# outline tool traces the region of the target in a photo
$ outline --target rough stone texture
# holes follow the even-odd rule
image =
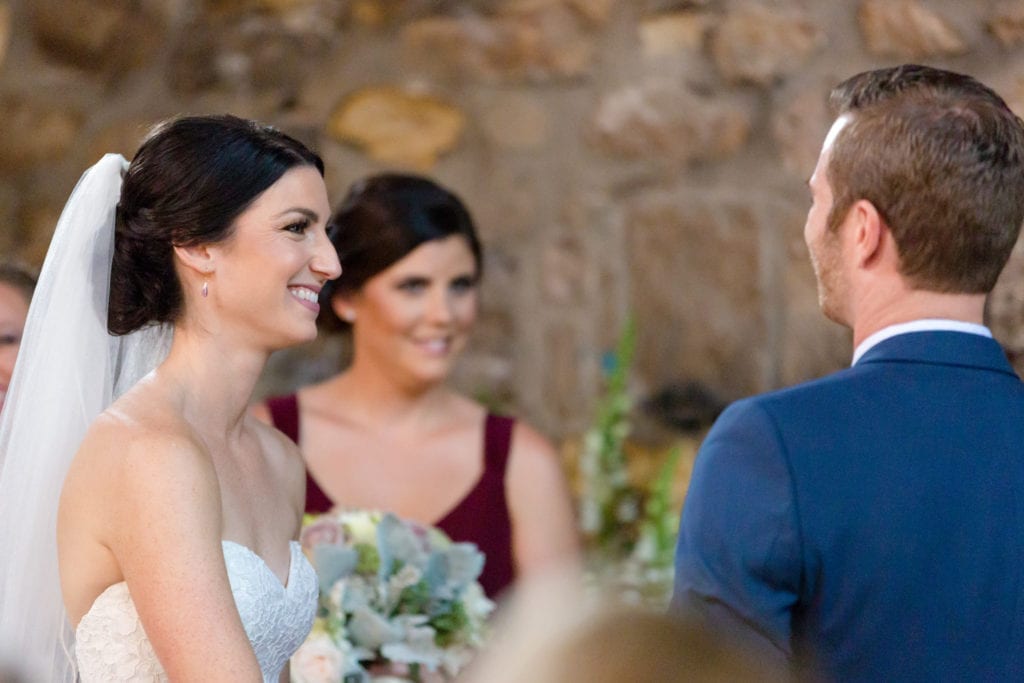
[[[107,153],[118,153],[130,160],[155,122],[141,119],[121,120],[114,122],[95,133],[88,145],[83,165],[90,165]]]
[[[548,141],[550,133],[549,114],[537,97],[521,94],[511,93],[497,95],[487,98],[487,102],[481,114],[481,124],[488,138],[503,148],[514,149],[536,149],[542,146]]]
[[[566,5],[575,11],[582,17],[589,22],[598,26],[606,24],[609,20],[617,0],[565,0]]]
[[[17,257],[27,263],[42,263],[58,219],[60,215],[60,210],[52,205],[33,203],[28,203],[19,211],[17,219],[22,231],[22,238],[18,241]]]
[[[391,88],[366,88],[351,94],[342,101],[331,116],[328,130],[333,139],[362,148],[371,158],[384,162],[426,169],[434,164],[438,156],[451,150],[457,144],[465,124],[465,116],[457,109],[435,97],[407,92]]]
[[[10,41],[11,27],[11,9],[9,3],[3,1],[0,5],[0,66],[1,68],[6,57],[8,46]]]
[[[824,42],[823,32],[806,16],[794,11],[778,11],[761,5],[747,4],[729,12],[712,34],[711,51],[717,67],[724,78],[731,83],[752,83],[765,86],[803,66],[809,58]]]
[[[631,305],[638,326],[637,371],[650,384],[671,379],[696,380],[713,387],[724,387],[729,395],[738,396],[759,390],[762,355],[751,341],[765,337],[765,323],[760,309],[758,241],[756,219],[750,208],[731,200],[711,201],[689,193],[683,197],[654,196],[639,203],[627,216],[628,250],[634,293]],[[659,334],[658,330],[673,330],[673,334]]]
[[[238,92],[275,92],[284,101],[295,98],[303,82],[309,76],[308,63],[326,48],[324,30],[329,24],[312,23],[312,29],[306,31],[301,24],[293,31],[278,18],[248,15],[221,21],[198,21],[184,32],[174,50],[169,68],[168,81],[174,90],[184,95],[197,94],[214,89]]]
[[[1024,2],[1017,0],[1010,2],[1002,2],[998,4],[987,23],[989,30],[1005,47],[1012,47],[1024,41]]]
[[[554,6],[528,13],[491,17],[472,15],[457,17],[434,17],[411,23],[403,29],[402,38],[407,64],[430,71],[439,77],[478,80],[485,82],[541,82],[578,77],[585,73],[593,58],[593,40],[584,33],[574,14],[565,7]]]
[[[601,149],[626,158],[660,159],[683,164],[691,162],[724,159],[736,153],[746,142],[751,125],[749,115],[740,108],[722,100],[701,95],[669,81],[652,81],[613,92],[604,97],[591,123],[591,140]]]
[[[967,52],[970,46],[950,22],[917,0],[863,0],[858,12],[859,24],[869,51],[877,56],[907,58],[918,58],[961,55]]]
[[[995,337],[1003,344],[1008,356],[1019,374],[1024,373],[1024,241],[1018,241],[1009,261],[989,299],[987,309],[987,321],[991,328]]]
[[[674,54],[680,52],[695,52],[703,47],[705,35],[710,23],[709,14],[691,11],[667,13],[644,19],[639,26],[639,32],[644,54],[649,57]]]
[[[938,0],[820,3],[801,0],[123,0],[0,0],[0,124],[6,132],[0,155],[0,256],[21,256],[39,265],[60,209],[83,169],[107,150],[130,155],[151,123],[180,113],[228,111],[272,123],[315,147],[325,160],[329,193],[335,203],[357,178],[397,166],[426,169],[467,201],[486,249],[479,325],[452,383],[491,405],[523,416],[555,438],[578,434],[588,427],[601,385],[601,362],[632,312],[640,322],[637,370],[630,386],[639,402],[695,379],[724,401],[824,374],[849,364],[850,335],[821,315],[801,233],[808,203],[806,184],[830,118],[823,103],[831,86],[852,73],[905,59],[949,65],[993,85],[1019,113],[1024,113],[1021,0]],[[348,351],[343,341],[331,338],[274,356],[257,395],[276,393],[320,378],[340,367]],[[989,306],[993,329],[1024,370],[1024,256],[1019,245]],[[873,49],[923,57],[877,57]],[[656,448],[658,429],[640,428]],[[5,49],[3,8],[9,8]]]
[[[0,173],[22,170],[30,166],[44,162],[56,163],[75,143],[82,124],[82,117],[77,113],[64,108],[41,105],[18,97],[9,96],[0,98],[0,129],[13,132],[5,137],[4,144],[0,145]]]
[[[775,102],[771,124],[771,129],[783,166],[800,179],[808,178],[816,165],[821,146],[832,120],[828,105],[828,94],[835,81],[815,77],[810,79],[802,79],[779,90],[774,98]]]
[[[32,28],[38,44],[54,59],[85,69],[123,71],[139,66],[149,58],[162,38],[163,28],[153,13],[144,11],[139,5],[128,0],[77,0],[70,2],[59,0],[34,0],[30,5]]]

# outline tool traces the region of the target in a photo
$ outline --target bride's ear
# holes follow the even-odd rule
[[[202,245],[184,246],[175,245],[173,248],[176,256],[182,265],[186,268],[193,271],[200,277],[205,277],[211,274],[215,269],[216,262],[214,252],[207,243]]]

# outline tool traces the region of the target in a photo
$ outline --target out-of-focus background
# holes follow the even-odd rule
[[[0,0],[0,253],[40,264],[61,207],[82,170],[109,150],[130,156],[151,123],[174,114],[230,112],[276,125],[310,144],[325,158],[331,200],[339,201],[349,183],[366,174],[395,167],[428,173],[461,194],[473,212],[487,250],[481,322],[458,372],[457,385],[489,404],[524,416],[565,445],[570,467],[588,428],[596,428],[612,350],[630,318],[635,322],[634,355],[624,390],[632,404],[628,447],[660,452],[683,437],[694,445],[721,403],[821,375],[849,362],[848,333],[821,317],[801,232],[809,199],[805,184],[831,119],[825,103],[830,86],[854,72],[911,60],[971,73],[994,87],[1019,111],[1024,111],[1024,2],[996,0],[104,0]],[[990,323],[1020,369],[1024,366],[1024,253],[1017,252],[990,304]],[[275,357],[259,390],[262,394],[284,391],[335,370],[342,352],[338,340],[326,340]]]

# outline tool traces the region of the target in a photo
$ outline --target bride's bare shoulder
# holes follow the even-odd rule
[[[138,403],[118,401],[98,417],[89,428],[74,458],[69,477],[81,469],[105,472],[108,479],[118,476],[132,477],[153,475],[166,476],[204,477],[214,475],[213,466],[205,446],[184,419],[170,411]]]

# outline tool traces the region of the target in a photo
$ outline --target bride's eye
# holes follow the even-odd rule
[[[287,225],[283,230],[299,235],[303,235],[310,225],[310,221],[307,219],[303,219]]]

